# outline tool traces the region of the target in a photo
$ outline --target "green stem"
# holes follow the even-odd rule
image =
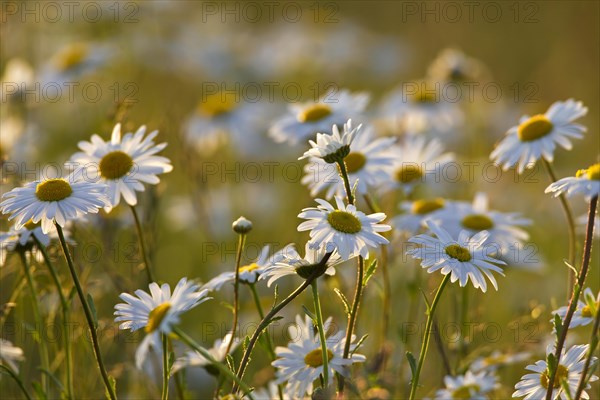
[[[73,386],[72,350],[72,347],[70,335],[69,316],[70,307],[69,302],[65,296],[57,271],[50,259],[45,247],[34,234],[32,236],[34,239],[37,246],[40,251],[49,270],[53,281],[56,287],[59,297],[61,305],[63,330],[63,334],[65,349],[66,379],[67,381],[67,398],[72,400],[74,391]]]
[[[140,248],[144,263],[144,265],[148,281],[148,283],[156,282],[155,278],[153,275],[146,249],[144,237],[142,228],[139,217],[136,210],[134,206],[130,206],[135,222],[138,238],[140,244]]]
[[[576,226],[572,211],[568,202],[564,194],[560,194],[558,197],[564,212],[567,222],[567,226],[569,239],[568,256],[569,264],[574,267],[575,266],[576,248]],[[543,158],[542,159],[543,164],[553,184],[558,180],[556,175],[550,162]],[[570,268],[568,268],[569,272],[567,299],[572,295],[573,286],[575,281],[575,272]]]
[[[316,317],[319,336],[321,344],[322,353],[323,373],[323,387],[324,389],[328,388],[329,384],[329,367],[328,363],[329,359],[328,355],[328,351],[322,314],[318,290],[318,285],[317,280],[314,280],[311,285]]]
[[[0,369],[1,369],[8,373],[15,381],[23,393],[26,399],[28,400],[32,400],[31,396],[30,396],[25,387],[22,381],[16,373],[9,367],[2,364],[0,364]]]
[[[163,374],[162,391],[161,400],[168,400],[169,378],[169,357],[168,338],[166,334],[161,334],[163,355],[162,359],[163,363]]]
[[[25,276],[19,276],[18,280],[15,285],[15,288],[11,294],[7,302],[3,306],[2,312],[0,314],[0,326],[4,326],[10,312],[14,307],[18,298],[20,297],[22,291],[26,284],[26,280]]]
[[[36,327],[38,344],[40,357],[40,362],[43,369],[50,372],[49,363],[48,351],[43,333],[44,323],[41,314],[39,301],[28,261],[24,250],[19,250],[18,252],[20,256],[31,297],[33,314]],[[41,382],[47,396],[49,393],[49,382],[45,374],[41,374]]]
[[[343,180],[348,202],[350,204],[354,204],[354,197],[353,197],[351,188],[347,171],[345,164],[346,163],[342,160],[343,161],[338,161],[339,170],[341,176]]]
[[[434,314],[441,296],[443,290],[450,278],[450,274],[444,275],[444,277],[439,287],[438,288],[433,301],[427,309],[427,318],[423,340],[415,373],[412,379],[411,383],[410,400],[414,400],[419,383],[420,374],[426,357],[428,349],[431,332],[431,329],[434,318]]]
[[[233,320],[231,334],[231,339],[228,343],[225,353],[225,359],[230,351],[235,338],[238,323],[239,305],[239,271],[241,262],[241,258],[246,237],[246,234],[240,232],[239,236],[237,249],[235,270],[234,287],[233,317]]]
[[[116,400],[116,395],[114,391],[104,365],[100,349],[95,322],[93,316],[81,285],[69,250],[61,226],[55,223],[62,249],[70,271],[71,276],[81,303],[90,332],[93,346],[94,353],[108,397],[112,400]]]
[[[201,354],[205,358],[223,374],[233,380],[244,392],[247,397],[251,400],[255,400],[251,392],[251,389],[227,367],[213,358],[207,350],[203,348],[199,345],[189,336],[185,333],[178,327],[173,327],[173,331],[179,338],[183,342],[191,348]]]

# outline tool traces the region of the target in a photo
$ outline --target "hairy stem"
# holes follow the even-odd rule
[[[140,244],[140,249],[144,263],[144,268],[146,272],[148,283],[156,282],[155,278],[152,271],[148,257],[146,247],[143,231],[138,214],[134,206],[130,206],[134,219],[139,242]]]

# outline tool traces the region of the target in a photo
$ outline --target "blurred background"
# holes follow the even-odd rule
[[[267,134],[274,121],[287,113],[287,105],[314,100],[329,91],[367,92],[371,98],[362,119],[373,124],[377,135],[401,135],[384,111],[387,96],[401,85],[443,73],[443,51],[457,51],[470,61],[472,75],[455,80],[461,90],[458,101],[450,102],[460,116],[453,127],[438,137],[460,162],[475,162],[474,174],[426,189],[439,196],[470,201],[478,190],[488,193],[492,209],[520,213],[533,221],[526,265],[508,268],[506,278],[499,279],[500,291],[483,294],[472,290],[468,360],[496,351],[529,352],[539,359],[551,339],[550,312],[565,303],[567,230],[559,202],[542,193],[549,181],[540,165],[520,177],[511,170],[494,179],[499,169],[485,170],[494,145],[521,115],[544,113],[552,102],[572,98],[582,101],[590,110],[581,121],[589,130],[570,152],[560,149],[555,152],[555,168],[561,178],[598,161],[600,36],[599,3],[590,1],[515,2],[414,2],[410,1],[280,2],[126,1],[2,2],[0,32],[2,193],[44,174],[64,172],[63,164],[77,149],[77,143],[96,133],[107,139],[117,121],[129,132],[143,125],[160,131],[157,141],[169,143],[163,154],[172,160],[174,171],[144,193],[139,205],[150,246],[152,263],[160,280],[173,284],[184,276],[205,281],[234,266],[236,237],[229,226],[241,214],[255,223],[244,256],[249,263],[266,243],[276,250],[294,241],[302,249],[309,235],[296,231],[300,209],[315,205],[307,188],[300,183],[304,162],[296,161],[308,146],[277,143]],[[102,213],[71,227],[75,257],[98,308],[104,352],[122,398],[156,397],[161,381],[147,378],[153,372],[135,370],[133,354],[141,336],[118,331],[111,314],[119,293],[145,287],[132,218],[123,205],[109,214]],[[417,353],[424,322],[424,308],[417,284],[428,294],[440,280],[417,274],[419,267],[402,255],[403,239],[397,237],[392,246],[393,313],[388,345],[371,328],[380,324],[381,278],[377,273],[364,300],[356,334],[372,333],[364,346],[370,362],[358,374],[357,385],[362,389],[382,387],[399,396],[407,392],[410,371],[402,355],[407,350]],[[0,335],[24,349],[26,360],[19,371],[27,383],[39,379],[27,294],[12,297],[22,271],[17,257],[9,256],[1,269],[0,302],[17,304],[5,317]],[[183,328],[208,347],[229,329],[232,292],[224,289],[210,302],[184,315]],[[76,375],[75,391],[89,395],[102,391],[81,324],[75,331],[77,365],[90,370]],[[456,325],[460,292],[456,286],[447,292],[439,319],[452,361],[458,352]],[[500,371],[502,386],[493,397],[509,397],[527,362],[521,362]],[[260,387],[273,376],[264,352],[256,351],[248,379]],[[237,95],[225,118],[206,109],[207,97],[219,90]],[[423,385],[433,394],[444,374],[437,352],[431,350]],[[50,322],[58,300],[44,268],[35,270]],[[212,394],[212,378],[199,369],[187,371],[189,389],[197,396]],[[323,292],[325,312],[344,328],[343,308],[331,289]],[[354,282],[354,266],[348,266],[326,283],[351,295]],[[0,381],[4,398],[18,398],[18,388],[3,375]],[[242,322],[248,335],[257,319],[253,307],[244,307]],[[596,293],[600,286],[597,250],[588,282]],[[397,197],[377,199],[389,216],[398,214]],[[386,373],[378,373],[377,359],[383,350],[390,357]],[[576,217],[586,214],[586,203],[577,197],[571,201]],[[590,330],[582,329],[572,335],[573,342],[586,342]],[[279,293],[288,293],[299,280],[280,281]],[[272,291],[261,285],[265,308],[272,304]],[[276,331],[278,345],[286,344],[284,323]],[[66,281],[59,247],[51,249]],[[299,303],[284,314],[288,321],[301,311]],[[48,339],[58,349],[60,342],[49,329]],[[82,314],[75,300],[74,320]],[[3,218],[1,228],[6,231],[10,224]],[[61,367],[59,352],[53,368]],[[249,293],[242,291],[243,299],[250,301]]]

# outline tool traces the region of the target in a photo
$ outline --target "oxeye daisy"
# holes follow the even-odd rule
[[[257,400],[267,400],[280,399],[279,395],[278,386],[274,381],[270,381],[265,387],[259,388],[252,392],[253,397]],[[283,400],[290,400],[290,397],[284,393],[283,396]]]
[[[464,375],[452,376],[448,375],[444,377],[445,388],[441,389],[436,392],[436,399],[444,400],[457,399],[465,399],[482,400],[488,398],[487,394],[499,386],[497,378],[493,373],[485,372],[474,373],[469,370]]]
[[[260,275],[260,279],[268,279],[267,284],[270,287],[272,283],[284,276],[293,275],[297,275],[305,279],[309,277],[315,270],[315,268],[323,268],[326,275],[335,275],[335,270],[334,266],[341,262],[340,256],[337,252],[333,252],[326,261],[324,266],[322,263],[328,251],[326,246],[311,249],[310,242],[305,245],[305,256],[301,257],[296,250],[294,244],[289,244],[281,250],[277,252],[271,265],[267,266]]]
[[[316,141],[309,140],[311,148],[305,152],[303,156],[299,157],[299,160],[312,157],[317,157],[322,159],[328,163],[334,163],[343,160],[350,152],[350,146],[354,139],[358,134],[362,125],[352,128],[352,121],[349,119],[343,126],[343,132],[341,133],[336,125],[332,125],[332,134],[321,133],[317,133],[316,137]]]
[[[402,213],[394,217],[390,221],[395,230],[414,235],[426,227],[425,220],[434,218],[437,213],[443,212],[448,206],[448,201],[442,198],[433,198],[429,199],[422,199],[414,201],[402,201],[399,206],[402,211]]]
[[[577,307],[572,317],[569,328],[572,328],[580,326],[586,326],[592,323],[600,307],[600,291],[595,297],[591,288],[586,288],[583,295],[584,301],[578,300]],[[553,315],[556,314],[564,321],[568,308],[566,305],[552,312]],[[550,321],[553,322],[554,318]]]
[[[500,367],[517,363],[524,361],[530,358],[530,353],[519,353],[509,354],[498,351],[495,351],[487,357],[480,357],[474,360],[469,367],[470,370],[474,372],[487,371],[496,371]]]
[[[487,288],[486,277],[497,291],[497,283],[492,271],[504,276],[503,270],[495,264],[505,264],[504,262],[489,256],[485,244],[489,236],[488,231],[482,231],[473,236],[469,235],[467,231],[463,231],[458,235],[458,239],[454,239],[450,234],[432,221],[427,221],[427,226],[436,237],[424,233],[413,237],[408,241],[419,246],[409,250],[405,253],[417,259],[421,259],[421,266],[427,269],[428,274],[439,270],[444,275],[451,274],[450,278],[451,282],[459,281],[460,286],[464,287],[470,279],[474,287],[486,292]]]
[[[580,102],[570,99],[563,102],[559,101],[552,104],[545,114],[538,114],[530,117],[526,115],[521,118],[518,126],[511,127],[504,137],[491,153],[490,158],[502,166],[505,171],[517,164],[519,175],[527,168],[532,168],[538,160],[542,157],[549,162],[553,160],[555,148],[557,144],[569,151],[572,147],[571,138],[581,139],[587,128],[572,121],[586,115],[588,109]]]
[[[468,57],[459,49],[448,48],[441,51],[434,61],[429,65],[427,75],[431,80],[439,82],[461,82],[469,80],[474,80],[480,77],[483,71],[483,67],[478,60]]]
[[[567,400],[573,396],[577,389],[584,365],[587,352],[589,345],[577,345],[572,347],[567,351],[563,350],[563,354],[560,359],[555,379],[552,385],[552,392],[551,399],[555,399],[559,397],[563,400]],[[534,373],[524,375],[521,379],[515,386],[516,391],[512,395],[512,397],[524,397],[527,399],[544,399],[550,383],[550,379],[546,361],[540,360],[531,365],[528,365],[525,369]],[[555,352],[554,345],[549,345],[546,350],[546,355],[550,354]],[[562,385],[563,380],[568,385],[570,396],[566,394]],[[597,380],[597,376],[592,375],[588,378],[591,383]],[[584,390],[581,398],[589,400],[589,396]],[[589,389],[590,385],[588,384],[585,389]],[[596,362],[597,358],[592,358]]]
[[[93,73],[108,62],[112,52],[108,47],[97,43],[83,42],[73,42],[62,47],[52,56],[47,64],[42,69],[40,80],[45,83],[51,82],[60,83],[76,79],[80,79],[85,76]]]
[[[311,102],[300,104],[290,104],[290,115],[285,116],[280,119],[270,128],[269,133],[276,142],[286,142],[293,144],[304,142],[314,137],[317,132],[328,132],[334,124],[340,127],[350,119],[361,115],[365,108],[369,99],[368,95],[362,93],[352,94],[349,91],[343,90],[338,92],[331,92],[327,93],[316,102]]]
[[[63,228],[68,221],[76,219],[87,213],[97,213],[99,209],[110,204],[104,193],[107,187],[103,184],[93,183],[82,180],[78,173],[74,173],[64,178],[51,178],[28,183],[22,187],[16,188],[3,195],[0,204],[0,211],[4,214],[10,214],[9,220],[15,220],[13,227],[17,230],[21,229],[26,223],[30,221],[35,224],[41,221],[42,233],[49,234],[55,222]]]
[[[207,290],[201,290],[199,285],[192,282],[188,282],[186,278],[182,278],[178,283],[172,293],[169,284],[159,285],[153,282],[149,286],[150,293],[140,290],[135,291],[136,297],[124,292],[119,297],[126,302],[115,305],[115,322],[120,322],[119,329],[128,329],[132,332],[143,328],[147,335],[139,346],[136,352],[136,366],[141,369],[150,347],[157,349],[161,349],[161,334],[168,334],[172,332],[172,327],[179,323],[181,314],[208,300]]]
[[[385,167],[391,165],[393,159],[389,150],[390,146],[395,142],[396,138],[375,138],[372,129],[367,129],[356,136],[350,146],[350,152],[344,157],[344,162],[351,186],[357,181],[356,193],[361,195],[367,193],[368,189],[374,187],[386,178]],[[309,157],[309,163],[304,167],[305,175],[302,179],[302,184],[307,184],[311,191],[311,195],[314,196],[326,189],[325,199],[330,199],[334,196],[345,196],[344,182],[338,171],[338,166],[328,163],[319,157]]]
[[[305,208],[297,217],[307,219],[298,226],[298,231],[310,231],[310,246],[317,248],[327,247],[327,249],[335,248],[343,260],[360,255],[366,259],[370,248],[376,248],[380,245],[390,242],[378,233],[391,230],[390,225],[380,224],[387,216],[383,213],[376,213],[367,215],[360,211],[353,205],[345,205],[341,198],[335,197],[337,208],[334,208],[327,200],[315,199],[319,206],[315,208]]]
[[[382,184],[382,191],[386,192],[395,189],[401,189],[407,194],[411,193],[415,186],[425,183],[434,183],[438,184],[443,182],[443,169],[445,165],[452,161],[454,157],[452,153],[444,153],[444,148],[440,141],[434,139],[428,142],[423,136],[409,136],[400,144],[391,148],[394,161],[392,165],[386,168],[387,176],[386,180]]]
[[[205,367],[210,372],[219,372],[211,369],[212,362],[208,360],[198,352],[192,351],[188,351],[185,355],[174,362],[171,372],[173,374],[182,368],[191,367]],[[230,352],[233,352],[240,342],[239,338],[234,338],[231,333],[227,333],[223,339],[217,339],[212,347],[206,350],[215,360],[220,362],[224,361],[229,344],[233,338],[233,343],[231,345]]]
[[[289,335],[293,340],[285,347],[276,347],[277,359],[271,363],[276,369],[277,384],[287,382],[285,389],[286,394],[292,398],[302,398],[312,393],[313,383],[323,372],[323,354],[320,340],[310,318],[305,316],[304,322],[300,316],[296,316],[296,324],[288,327]],[[340,331],[326,339],[327,348],[328,364],[330,371],[329,375],[333,376],[336,372],[347,377],[347,371],[345,367],[358,362],[363,362],[367,359],[362,355],[354,353],[357,345],[351,344],[350,349],[351,358],[343,359],[343,351],[346,340],[344,331]],[[324,323],[324,330],[327,331],[331,325],[333,319],[329,318]]]
[[[108,187],[107,192],[110,203],[104,210],[108,212],[118,205],[122,196],[127,203],[132,206],[137,204],[136,191],[144,191],[144,183],[157,185],[160,181],[156,174],[166,173],[172,170],[169,159],[155,155],[166,147],[166,142],[156,145],[153,141],[159,131],[153,131],[145,137],[146,127],[142,126],[134,133],[127,133],[121,138],[121,124],[117,123],[113,129],[110,141],[104,141],[99,135],[92,135],[90,142],[84,141],[79,142],[78,147],[83,151],[74,154],[71,158],[70,163],[83,170],[86,178],[92,181],[105,183]]]
[[[0,360],[8,366],[13,372],[18,373],[19,370],[17,362],[24,361],[23,349],[13,345],[13,343],[7,340],[0,338]]]
[[[575,194],[582,194],[588,202],[592,198],[600,195],[600,163],[596,163],[587,169],[577,171],[576,176],[563,178],[551,184],[545,189],[545,193],[551,193],[555,198],[564,193],[568,197]]]
[[[11,226],[7,232],[0,232],[0,262],[4,263],[8,253],[20,249],[31,250],[38,240],[43,247],[46,247],[50,244],[51,240],[56,238],[56,230],[51,230],[49,234],[45,234],[42,230],[40,224],[35,224],[31,221],[29,221],[21,228],[16,230],[14,226]],[[66,241],[71,244],[75,244],[70,237],[70,233],[68,229],[64,229],[63,231]],[[39,252],[35,252],[36,258],[38,261],[43,262],[43,257]]]

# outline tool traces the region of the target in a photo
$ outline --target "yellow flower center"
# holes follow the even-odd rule
[[[231,92],[217,92],[217,93],[206,95],[204,99],[198,105],[197,109],[199,113],[207,117],[211,118],[227,114],[236,108],[238,100],[238,94]]]
[[[101,176],[106,179],[113,180],[118,179],[126,175],[130,171],[133,166],[133,160],[127,153],[120,151],[114,151],[105,155],[101,160],[99,166]]]
[[[474,393],[476,393],[480,391],[480,386],[475,384],[471,384],[473,385],[469,385],[463,386],[457,389],[452,392],[452,398],[455,399],[470,399]]]
[[[56,65],[60,70],[65,71],[74,67],[82,63],[89,54],[89,47],[82,43],[76,43],[69,46],[60,52],[57,56],[56,60]]]
[[[578,178],[582,177],[585,174],[589,180],[600,180],[600,163],[598,163],[591,166],[587,169],[582,169],[577,171],[576,176]]]
[[[163,303],[152,310],[149,314],[148,318],[148,322],[144,329],[146,333],[151,333],[158,329],[160,325],[166,316],[168,312],[171,307],[171,303]]]
[[[321,348],[310,351],[304,358],[305,364],[313,368],[316,368],[323,365],[323,353]],[[328,348],[327,350],[327,355],[328,361],[332,359],[334,355]]]
[[[300,112],[297,117],[298,121],[302,123],[311,122],[315,122],[320,120],[330,115],[332,111],[330,107],[324,104],[320,103],[316,103],[316,104],[309,106]]]
[[[407,183],[411,183],[417,180],[420,180],[423,176],[422,170],[417,166],[413,164],[407,164],[407,165],[400,167],[396,172],[395,176],[397,181],[407,184]]]
[[[533,141],[545,136],[551,132],[553,128],[552,122],[544,115],[540,114],[528,118],[529,119],[519,125],[517,131],[518,136],[521,141]]]
[[[357,172],[363,168],[366,163],[367,159],[362,153],[356,152],[350,152],[344,159],[346,167],[348,173],[353,173]]]
[[[468,249],[461,246],[457,244],[453,244],[446,247],[445,251],[448,256],[462,262],[466,262],[471,260],[471,255]]]
[[[428,104],[435,103],[437,100],[437,94],[433,91],[421,90],[424,88],[421,88],[418,92],[413,95],[413,101],[417,103]]]
[[[440,198],[429,200],[418,200],[413,203],[412,207],[412,211],[414,214],[418,214],[422,215],[427,214],[444,207],[444,199]]]
[[[50,179],[45,181],[38,184],[35,191],[36,197],[40,200],[49,202],[62,200],[68,197],[72,194],[72,189],[69,183],[64,179]]]
[[[258,264],[254,263],[253,263],[252,264],[244,266],[239,269],[239,273],[247,272],[251,272],[261,267]]]
[[[493,228],[494,224],[490,218],[485,215],[481,214],[472,214],[463,218],[461,222],[465,228],[477,231],[486,230]]]
[[[555,379],[553,383],[553,388],[560,388],[562,380],[567,378],[569,373],[567,368],[560,364],[557,369]],[[548,371],[546,370],[541,374],[540,381],[541,385],[546,389],[548,389],[549,381]]]
[[[354,215],[344,211],[336,210],[329,213],[327,217],[329,224],[336,230],[345,233],[353,234],[357,233],[361,231],[362,227],[361,221],[356,217]]]
[[[38,223],[32,223],[34,222],[30,219],[27,223],[24,224],[24,226],[27,230],[31,230],[30,231],[40,226],[40,224]]]
[[[589,305],[585,305],[581,310],[581,316],[587,318],[591,318],[595,315],[593,315],[591,307]],[[598,308],[598,305],[597,306]]]

